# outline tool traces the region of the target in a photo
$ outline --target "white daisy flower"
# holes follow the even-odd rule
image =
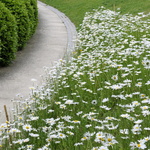
[[[29,131],[29,133],[32,129],[32,126],[29,124],[25,124],[23,127],[23,128],[25,131]]]

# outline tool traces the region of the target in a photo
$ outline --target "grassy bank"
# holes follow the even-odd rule
[[[119,8],[121,9],[121,13],[123,14],[127,13],[134,14],[134,15],[140,12],[150,12],[150,0],[143,0],[145,1],[137,0],[41,0],[41,1],[58,9],[66,14],[76,26],[77,27],[79,27],[79,24],[81,24],[84,17],[85,13],[94,10],[92,9],[97,9],[98,7],[103,6],[107,8],[113,10],[117,10],[115,9]]]
[[[23,101],[22,98],[18,98],[16,108],[14,111],[15,122],[11,124],[8,122],[0,126],[0,146],[4,150],[80,150],[135,150],[144,149],[146,150],[150,148],[150,137],[149,133],[150,129],[150,80],[149,76],[150,72],[150,19],[142,19],[149,18],[150,14],[146,16],[143,12],[134,16],[130,14],[123,14],[118,11],[112,11],[102,7],[91,12],[87,12],[78,31],[77,48],[70,60],[59,60],[53,68],[45,68],[46,76],[41,87],[31,87],[32,97]]]

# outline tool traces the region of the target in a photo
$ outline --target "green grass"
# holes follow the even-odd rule
[[[121,15],[117,12],[112,11],[101,8],[92,12],[88,12],[84,18],[83,22],[78,31],[77,48],[72,57],[68,60],[59,60],[53,68],[45,68],[46,76],[43,80],[42,86],[37,88],[31,88],[33,94],[30,98],[23,101],[22,97],[17,99],[17,105],[14,111],[15,120],[13,124],[8,123],[0,125],[0,147],[3,150],[75,150],[129,150],[133,149],[137,150],[150,148],[150,137],[149,133],[150,129],[150,80],[149,76],[150,72],[150,24],[150,19],[144,20],[145,16],[141,13],[135,16],[129,14]],[[110,6],[114,3],[109,3]]]
[[[92,9],[97,9],[98,7],[103,6],[107,8],[113,10],[117,10],[115,9],[120,8],[122,14],[128,13],[136,15],[138,12],[150,12],[150,0],[41,0],[41,1],[58,9],[66,14],[76,26],[77,28],[81,24],[84,17],[85,13],[94,10]]]

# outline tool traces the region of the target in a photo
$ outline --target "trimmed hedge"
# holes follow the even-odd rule
[[[38,13],[37,2],[38,1],[34,0],[33,1],[32,3],[31,0],[23,0],[26,6],[26,7],[28,14],[30,22],[29,21],[30,27],[30,36],[32,36],[36,29],[38,21]]]
[[[32,5],[34,9],[34,13],[35,19],[38,19],[38,13],[37,0],[29,0],[31,5]]]
[[[30,26],[28,13],[25,5],[23,1],[21,0],[0,0],[1,2],[5,3],[5,5],[11,12],[15,17],[17,22],[18,30],[18,50],[21,50],[29,38],[30,32]]]
[[[15,18],[11,13],[5,6],[4,4],[0,2],[0,66],[4,66],[9,64],[14,58],[15,60],[15,56],[17,49],[18,41],[17,28],[17,24]]]
[[[26,43],[31,37],[35,31],[38,23],[38,15],[37,0],[0,0],[1,3],[0,8],[0,66],[7,65],[15,58],[16,51],[22,49]]]

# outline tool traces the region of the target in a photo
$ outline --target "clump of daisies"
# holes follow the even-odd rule
[[[47,75],[43,81],[43,86],[36,88],[31,88],[32,94],[30,98],[23,101],[18,98],[19,108],[14,112],[15,120],[12,124],[8,122],[0,126],[0,145],[3,149],[34,150],[75,150],[79,149],[86,150],[115,150],[124,149],[128,150],[137,149],[146,149],[150,148],[150,137],[149,133],[150,127],[149,121],[150,115],[150,81],[149,77],[150,71],[150,19],[145,20],[144,18],[150,16],[150,14],[139,13],[136,17],[129,14],[122,15],[118,12],[111,11],[102,7],[86,14],[78,34],[77,44],[77,48],[70,60],[59,60],[53,68],[44,68]]]

